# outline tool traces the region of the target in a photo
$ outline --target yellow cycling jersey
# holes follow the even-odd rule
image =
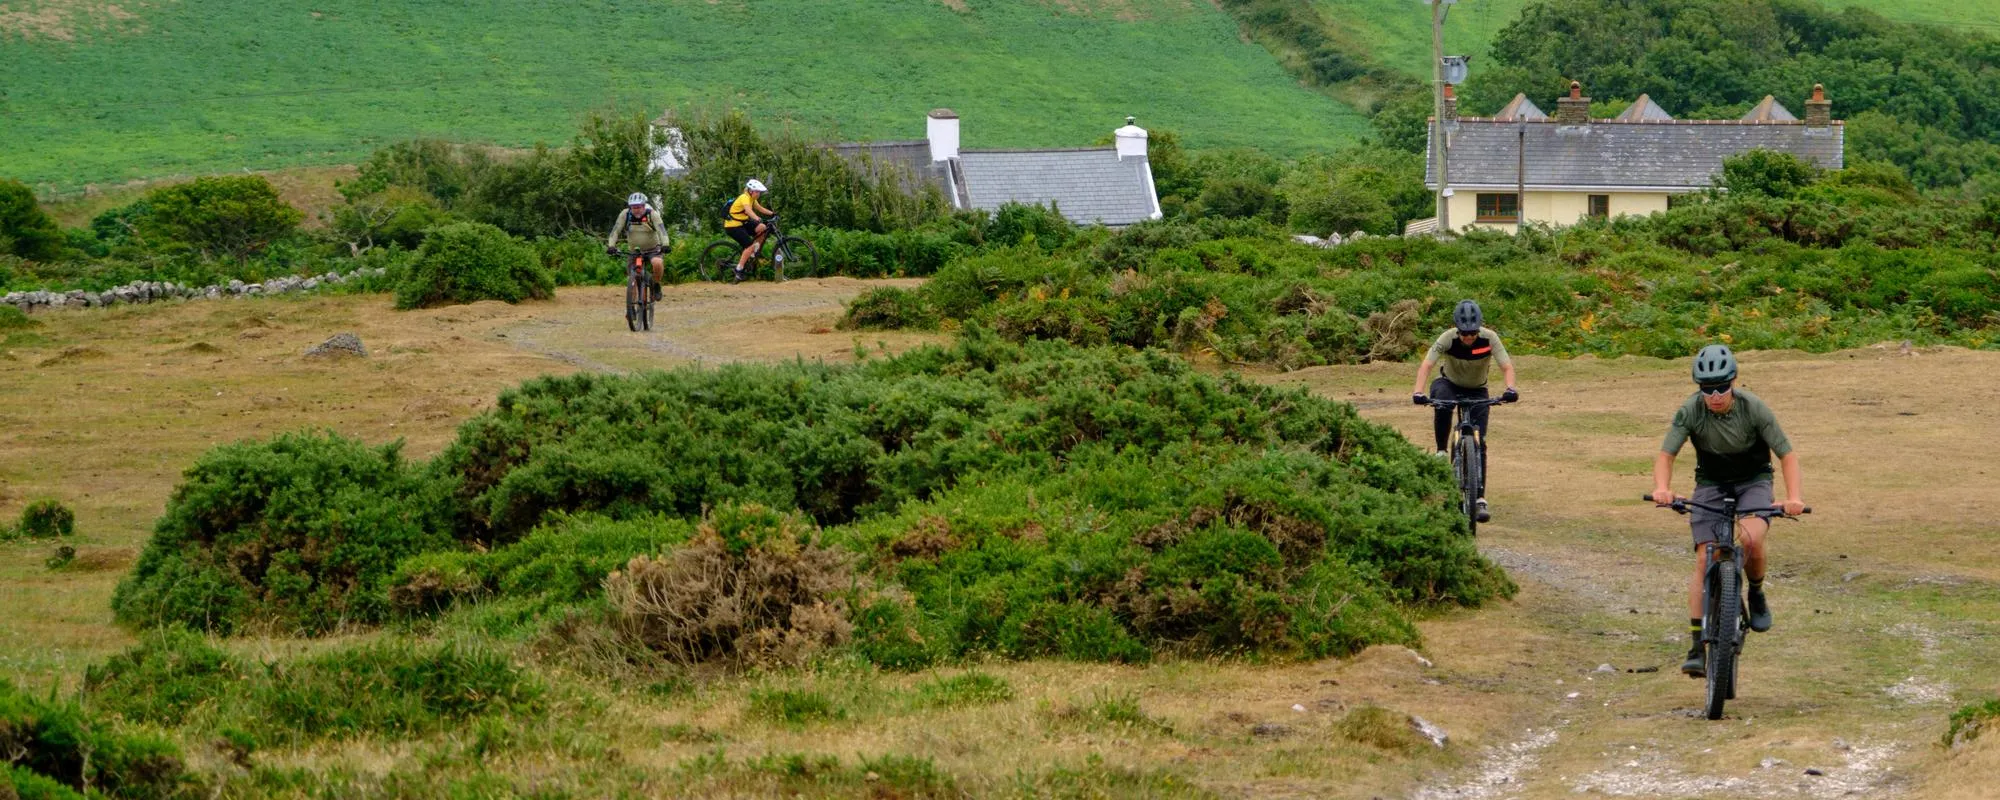
[[[750,215],[755,206],[755,202],[747,191],[740,194],[730,205],[724,227],[741,227],[751,221]]]

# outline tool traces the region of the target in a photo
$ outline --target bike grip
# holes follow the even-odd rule
[[[1653,502],[1653,493],[1647,493],[1642,496],[1642,500],[1648,502]]]
[[[1809,506],[1802,508],[1801,514],[1808,514],[1812,513],[1812,508]]]

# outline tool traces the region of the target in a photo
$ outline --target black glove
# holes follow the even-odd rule
[[[1513,403],[1518,401],[1520,396],[1517,390],[1510,387],[1503,392],[1500,400],[1504,403]]]
[[[1431,401],[1429,397],[1423,393],[1413,393],[1412,398],[1413,404],[1419,406],[1429,405]]]
[[[619,252],[617,248],[613,246],[608,246],[604,249],[607,255],[619,255]]]

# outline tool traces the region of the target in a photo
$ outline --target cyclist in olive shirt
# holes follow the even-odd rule
[[[1696,355],[1692,372],[1699,389],[1677,409],[1655,461],[1653,498],[1659,506],[1671,505],[1676,496],[1669,490],[1675,457],[1686,442],[1694,443],[1697,457],[1693,501],[1714,505],[1733,495],[1741,509],[1772,507],[1772,455],[1778,456],[1788,498],[1781,508],[1790,516],[1804,511],[1798,457],[1770,408],[1751,392],[1732,386],[1738,371],[1737,362],[1727,345],[1708,345]],[[1698,563],[1689,585],[1688,604],[1693,644],[1681,671],[1693,677],[1705,677],[1701,593],[1710,548],[1723,528],[1735,522],[1696,508],[1690,518]],[[1745,517],[1739,542],[1749,585],[1750,629],[1763,633],[1772,627],[1772,617],[1762,586],[1766,570],[1764,538],[1769,522],[1755,517]]]
[[[1497,333],[1483,326],[1483,314],[1477,303],[1469,299],[1460,302],[1453,313],[1454,329],[1439,334],[1421,365],[1414,384],[1412,400],[1417,405],[1428,405],[1433,397],[1444,402],[1459,399],[1486,399],[1490,366],[1496,363],[1502,367],[1506,387],[1501,398],[1503,402],[1516,402],[1519,397],[1514,366]],[[1446,448],[1453,425],[1453,409],[1441,408],[1434,411],[1434,430],[1438,457],[1447,457]],[[1487,502],[1483,495],[1486,455],[1485,447],[1480,449],[1482,483],[1476,503],[1476,516],[1479,523],[1490,520]],[[1490,408],[1483,406],[1467,411],[1483,442],[1486,437]],[[1434,365],[1441,365],[1441,374],[1425,394],[1425,383]]]
[[[622,236],[633,251],[650,256],[652,279],[651,293],[655,302],[662,298],[663,259],[661,253],[669,242],[668,235],[655,210],[650,205],[645,194],[635,192],[628,197],[628,207],[621,211],[607,239],[606,250],[609,255],[618,255],[618,240]]]

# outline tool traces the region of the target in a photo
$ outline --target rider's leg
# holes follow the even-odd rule
[[[1749,623],[1753,631],[1766,632],[1772,627],[1772,616],[1764,590],[1764,580],[1766,573],[1766,562],[1764,542],[1769,525],[1768,520],[1748,516],[1741,523],[1741,544],[1745,557],[1744,571],[1748,582],[1747,603],[1750,611]],[[1770,481],[1759,481],[1739,487],[1739,502],[1743,508],[1763,508],[1773,505]]]
[[[1446,450],[1453,423],[1453,410],[1449,408],[1436,408],[1434,412],[1434,428],[1436,451],[1441,453]],[[1443,377],[1437,377],[1430,387],[1431,397],[1441,401],[1451,401],[1456,399],[1455,385]]]
[[[664,261],[662,256],[656,254],[651,258],[652,290],[654,300],[659,300],[661,296],[661,287],[663,283],[663,277]]]
[[[1488,439],[1487,434],[1491,408],[1487,405],[1472,410],[1471,419],[1478,433],[1481,444],[1480,453],[1480,485],[1478,489],[1478,499],[1484,500],[1486,486]],[[1484,386],[1476,390],[1468,390],[1464,395],[1474,399],[1488,399],[1489,395]]]
[[[1710,550],[1710,543],[1697,543],[1695,547],[1696,555],[1696,567],[1690,580],[1688,596],[1690,647],[1682,666],[1683,673],[1691,677],[1705,677],[1706,672],[1705,653],[1702,637],[1703,613],[1702,607],[1703,581],[1707,569]]]

